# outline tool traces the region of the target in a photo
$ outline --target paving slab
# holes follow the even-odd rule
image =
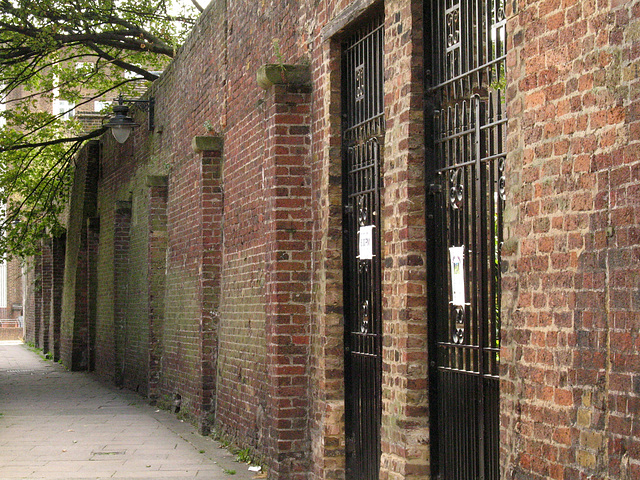
[[[235,462],[235,457],[211,438],[199,435],[193,426],[172,414],[149,405],[137,394],[103,384],[89,373],[67,371],[59,364],[47,361],[21,343],[0,341],[0,480],[29,479],[64,480],[143,479],[174,480],[191,478],[209,480],[250,480],[257,477],[245,464]]]

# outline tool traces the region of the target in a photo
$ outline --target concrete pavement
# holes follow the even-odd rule
[[[21,479],[73,480],[104,479],[172,479],[249,480],[257,474],[248,471],[248,466],[234,461],[235,457],[210,438],[200,436],[190,424],[180,421],[172,414],[150,406],[138,395],[101,384],[90,374],[66,371],[61,365],[46,361],[23,345],[9,342],[0,342],[0,480]]]

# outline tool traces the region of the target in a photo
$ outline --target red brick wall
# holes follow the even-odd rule
[[[373,2],[366,0],[294,1],[275,2],[213,2],[174,61],[148,93],[156,97],[155,132],[147,131],[144,111],[132,111],[141,126],[122,147],[103,137],[97,207],[101,231],[96,262],[96,371],[164,404],[178,406],[205,431],[212,425],[267,456],[272,478],[341,479],[345,474],[343,350],[340,36]],[[638,392],[638,191],[640,119],[638,67],[638,2],[509,2],[508,108],[509,112],[508,192],[504,244],[501,462],[504,479],[635,478],[638,474],[637,430]],[[429,451],[427,333],[424,176],[422,1],[388,0],[385,4],[385,134],[383,165],[383,384],[382,479],[429,478]],[[275,85],[263,90],[256,82],[255,73],[265,63],[309,65],[311,87]],[[83,229],[70,222],[66,285],[76,291]],[[80,295],[67,296],[67,324],[63,323],[62,358],[69,360]],[[224,141],[211,150],[193,151],[192,139],[205,136]],[[84,205],[85,190],[75,190],[71,209]]]
[[[211,335],[209,322],[203,322],[204,287],[201,277],[205,270],[207,240],[203,237],[203,190],[209,184],[204,172],[209,173],[201,154],[191,150],[193,136],[209,134],[208,127],[219,130],[224,122],[224,84],[226,80],[226,52],[223,40],[226,32],[221,8],[214,5],[210,9],[210,15],[201,19],[189,44],[184,47],[180,56],[153,88],[157,99],[156,122],[164,130],[153,138],[157,144],[148,152],[150,173],[168,175],[166,262],[166,271],[162,339],[163,353],[158,393],[162,401],[180,395],[182,412],[203,422],[211,407],[211,359],[202,357],[202,336]],[[193,48],[195,44],[206,45],[200,52]],[[148,132],[138,132],[143,140],[148,136]]]
[[[502,464],[506,478],[556,479],[633,478],[640,476],[640,453],[638,449],[638,408],[640,404],[637,373],[640,360],[637,327],[639,320],[638,282],[640,271],[638,243],[640,151],[640,77],[637,72],[640,59],[640,4],[636,2],[541,2],[509,4],[508,103],[509,118],[508,207],[506,227],[504,291],[502,402]]]
[[[36,346],[40,348],[42,336],[42,305],[44,300],[42,294],[34,295],[33,310],[33,319],[28,322],[27,333],[27,339],[32,342]],[[38,293],[42,291],[42,255],[36,255],[33,259],[33,290]]]
[[[24,329],[21,327],[4,327],[0,329],[0,341],[23,340],[24,334]]]
[[[118,320],[124,332],[122,347],[122,356],[117,360],[122,360],[122,382],[125,387],[138,392],[142,395],[146,395],[148,386],[149,354],[149,283],[148,270],[149,258],[147,253],[150,236],[150,231],[148,227],[149,209],[149,197],[145,183],[146,178],[139,176],[128,185],[131,190],[131,198],[128,231],[128,242],[120,267],[124,269],[124,273],[120,275],[116,274],[116,283],[123,283],[122,301],[119,305],[120,309],[120,316]],[[123,223],[122,228],[127,228]]]
[[[327,18],[327,11],[319,11],[317,17],[310,10],[306,16],[314,28],[310,30],[309,48],[312,52],[311,73],[314,80],[312,111],[312,155],[315,160],[311,165],[312,173],[312,199],[313,223],[312,260],[312,307],[309,369],[311,402],[309,417],[309,424],[312,447],[311,478],[343,478],[345,465],[344,404],[344,381],[343,342],[344,332],[342,300],[343,296],[342,267],[342,207],[340,95],[340,42],[322,38],[322,28]]]
[[[203,422],[215,398],[216,425],[267,455],[274,476],[304,478],[309,470],[318,478],[340,478],[344,473],[344,452],[342,344],[341,191],[339,42],[331,36],[350,25],[374,1],[282,2],[272,5],[241,1],[232,5],[213,4],[178,57],[151,90],[156,99],[155,134],[139,128],[128,143],[118,148],[109,137],[103,140],[100,213],[101,223],[97,361],[101,375],[120,368],[117,343],[114,366],[106,333],[123,318],[139,331],[153,325],[150,340],[150,391],[167,405],[179,395],[182,412]],[[406,403],[424,394],[426,372],[425,327],[417,324],[424,311],[424,239],[417,238],[423,223],[422,205],[411,202],[422,186],[421,161],[421,5],[394,1],[387,5],[388,77],[395,77],[386,92],[389,103],[389,139],[385,159],[385,177],[393,186],[384,193],[388,240],[399,246],[386,248],[385,292],[391,293],[384,313],[391,333],[417,323],[385,346],[388,424],[384,426],[384,471],[418,475],[425,473],[425,403],[411,410]],[[134,307],[126,295],[123,305],[111,311],[108,303],[114,284],[155,285],[150,269],[146,278],[136,277],[144,262],[154,266],[153,247],[144,253],[133,238],[150,238],[139,229],[145,214],[149,225],[152,200],[138,200],[140,180],[146,175],[167,175],[165,293],[149,296],[148,310]],[[225,229],[216,234],[203,201],[210,177],[203,157],[189,148],[194,135],[221,134],[224,138],[221,213]],[[313,90],[292,91],[278,85],[264,91],[256,84],[255,73],[265,63],[310,63]],[[108,265],[112,204],[131,195],[131,241],[124,266],[115,270]],[[222,295],[207,291],[208,274]],[[122,342],[136,341],[135,335],[127,334]],[[407,371],[407,360],[421,366]],[[124,361],[124,368],[131,370],[134,362]]]

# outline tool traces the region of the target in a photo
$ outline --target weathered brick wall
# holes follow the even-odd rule
[[[107,137],[100,140],[103,153],[108,148],[115,159],[107,162],[102,152],[100,161],[100,172],[98,194],[99,201],[98,212],[100,227],[98,246],[97,271],[96,342],[95,355],[96,359],[95,368],[96,374],[108,381],[122,383],[123,330],[120,326],[126,310],[121,304],[123,295],[118,289],[121,285],[126,285],[128,269],[123,251],[125,247],[122,243],[122,235],[128,235],[128,227],[123,231],[119,230],[130,223],[131,209],[131,194],[127,184],[123,186],[116,182],[118,168],[127,168],[133,170],[134,160],[132,154],[134,145],[131,141],[118,148],[113,138]],[[126,273],[124,277],[116,276],[118,268]]]
[[[316,12],[307,4],[301,22],[307,26],[304,32],[311,57],[311,73],[313,81],[312,124],[312,204],[313,218],[312,257],[312,315],[310,325],[310,401],[309,424],[312,452],[311,478],[343,478],[345,465],[344,404],[344,364],[343,360],[344,342],[344,332],[342,300],[343,295],[342,270],[342,207],[340,93],[340,47],[339,42],[323,35],[327,20],[341,10],[335,2],[326,2],[326,11],[321,8]]]
[[[53,360],[60,361],[61,322],[62,304],[62,298],[64,287],[64,277],[66,234],[52,239],[52,277],[51,300],[49,327],[50,335],[49,345]]]
[[[162,345],[162,336],[165,305],[164,301],[167,235],[167,216],[166,212],[168,192],[166,176],[152,176],[147,179],[149,201],[148,229],[149,233],[148,254],[148,296],[149,320],[149,343],[148,386],[147,394],[153,403],[158,400],[161,377],[161,366],[163,350]]]
[[[23,340],[24,334],[24,329],[21,327],[4,327],[0,329],[0,341],[11,340]]]
[[[200,282],[201,304],[201,316],[199,356],[201,374],[202,378],[199,395],[201,399],[201,415],[199,426],[201,433],[209,432],[215,420],[215,407],[217,403],[217,372],[218,344],[220,328],[220,309],[222,294],[221,288],[224,216],[223,161],[223,140],[219,137],[206,137],[207,143],[206,148],[202,152],[202,167],[203,185],[201,197],[202,230],[203,242],[203,262]]]
[[[67,238],[64,273],[64,287],[62,297],[60,336],[60,358],[67,368],[74,370],[89,369],[93,354],[89,340],[89,325],[95,321],[90,316],[88,283],[87,219],[96,216],[98,169],[98,142],[90,142],[77,159],[70,199],[70,210],[75,215],[70,215],[67,227]],[[38,315],[38,303],[42,303],[43,299],[42,295],[36,295],[36,319]]]
[[[32,341],[35,346],[40,347],[42,323],[42,304],[43,298],[41,294],[42,290],[42,255],[39,254],[34,256],[33,261],[33,291],[37,294],[34,296],[33,307],[33,319],[29,321],[29,327],[27,327],[28,341]]]
[[[636,1],[568,2],[539,1],[507,3],[509,17],[508,84],[509,144],[504,276],[502,374],[502,462],[504,478],[548,479],[631,478],[640,477],[640,454],[637,448],[640,399],[638,372],[640,357],[638,341],[640,268],[638,243],[640,156],[640,35],[640,3]]]
[[[383,159],[383,382],[382,479],[429,477],[428,385],[425,254],[422,1],[388,0],[384,6],[368,0],[292,1],[277,2],[213,2],[174,61],[148,93],[156,97],[155,132],[147,131],[144,112],[133,111],[141,126],[122,147],[105,135],[102,145],[98,199],[99,238],[96,261],[95,368],[100,375],[177,408],[207,431],[211,423],[267,456],[273,478],[344,479],[345,469],[342,262],[340,35],[371,6],[385,8],[385,133]],[[635,478],[640,460],[636,450],[638,395],[638,149],[640,130],[638,67],[638,2],[510,2],[508,96],[510,119],[504,281],[502,404],[502,477],[528,479]],[[85,318],[74,308],[81,299],[80,277],[83,225],[70,223],[65,284],[77,291],[65,300],[69,319]],[[312,86],[257,85],[255,72],[266,63],[308,65]],[[78,331],[63,324],[62,358],[68,358]],[[192,150],[193,137],[217,139],[208,149]],[[71,208],[85,206],[84,190],[74,192]]]
[[[111,231],[113,243],[105,248],[102,255],[111,259],[114,277],[112,302],[113,306],[113,322],[114,338],[112,358],[114,362],[112,374],[117,385],[123,385],[128,368],[126,361],[127,337],[128,330],[127,325],[135,324],[135,318],[129,314],[128,303],[129,298],[128,293],[130,268],[129,267],[132,209],[132,202],[123,200],[110,205],[115,212]],[[98,317],[99,326],[106,323],[109,319]],[[142,319],[138,319],[141,328],[145,328]],[[140,369],[144,369],[146,365],[142,365]]]
[[[421,2],[387,1],[385,5],[385,105],[386,130],[383,168],[385,187],[382,202],[383,224],[382,255],[384,259],[383,280],[383,422],[382,473],[384,479],[423,478],[429,473],[429,433],[427,389],[428,383],[426,287],[425,202],[424,164],[424,125],[423,106],[424,87],[423,12]]]
[[[122,362],[123,369],[121,382],[125,387],[138,392],[142,395],[147,394],[149,352],[148,291],[148,253],[149,231],[148,225],[149,207],[148,203],[149,199],[146,177],[138,174],[129,184],[132,197],[131,202],[129,233],[128,256],[123,267],[127,271],[121,273],[116,280],[117,283],[126,282],[119,327],[123,329]]]
[[[30,258],[25,261],[24,268],[20,267],[21,273],[15,280],[19,280],[24,286],[24,301],[24,317],[25,341],[29,342],[42,349],[43,353],[48,353],[57,362],[60,358],[60,321],[63,285],[64,264],[65,234],[60,237],[47,239],[41,242],[40,248],[41,254]],[[22,285],[19,291],[23,290]]]
[[[426,398],[427,361],[426,357],[424,203],[416,200],[423,196],[422,45],[422,3],[405,1],[385,3],[385,109],[386,127],[383,167],[385,188],[383,194],[383,278],[384,304],[383,391],[382,478],[424,477],[428,470],[428,444]],[[314,478],[344,478],[344,417],[342,291],[342,235],[340,85],[340,37],[374,2],[355,2],[327,2],[316,10],[309,2],[300,22],[305,26],[301,33],[310,52],[314,94],[312,131],[313,153],[313,216],[314,220],[313,263],[314,284],[310,373],[312,403],[310,417],[313,458],[312,474]]]
[[[221,427],[254,445],[266,440],[266,413],[269,401],[267,396],[265,295],[267,235],[266,224],[267,198],[262,188],[264,184],[263,166],[261,161],[265,147],[264,132],[266,128],[262,105],[258,104],[258,88],[255,84],[254,93],[255,108],[242,119],[228,118],[230,127],[225,139],[224,194],[224,220],[225,236],[223,256],[222,290],[225,294],[221,300],[218,368],[219,379],[216,415]],[[228,78],[231,85],[228,102],[241,98],[239,78]],[[255,82],[254,71],[249,71],[242,83]]]
[[[224,218],[225,235],[222,284],[218,369],[219,374],[218,389],[217,418],[220,425],[265,453],[278,451],[272,442],[296,442],[297,438],[270,438],[275,418],[270,417],[274,406],[282,404],[284,408],[295,409],[288,399],[280,398],[270,386],[269,372],[272,368],[270,359],[277,354],[276,342],[271,345],[272,333],[269,321],[275,314],[267,296],[275,264],[269,257],[276,253],[269,243],[273,238],[269,205],[272,189],[267,185],[270,180],[265,163],[275,153],[268,137],[270,109],[269,93],[262,90],[256,83],[256,72],[261,65],[276,61],[276,50],[280,51],[281,61],[289,63],[299,2],[285,1],[271,4],[252,2],[237,3],[228,9],[228,64],[227,68],[224,189],[225,195]],[[280,462],[285,460],[290,450],[282,444],[282,460],[278,454],[269,459],[275,471],[282,471]]]
[[[265,289],[266,331],[266,363],[269,387],[266,415],[269,420],[266,442],[266,453],[275,475],[288,478],[305,478],[310,466],[310,448],[307,424],[309,403],[308,396],[308,380],[311,252],[310,248],[311,232],[311,183],[309,163],[310,139],[310,86],[275,85],[266,91],[266,157],[264,162],[265,220],[268,249],[266,255]]]

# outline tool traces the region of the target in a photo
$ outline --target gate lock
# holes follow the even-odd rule
[[[455,312],[455,327],[452,339],[454,344],[462,344],[464,341],[464,308],[457,305]]]

